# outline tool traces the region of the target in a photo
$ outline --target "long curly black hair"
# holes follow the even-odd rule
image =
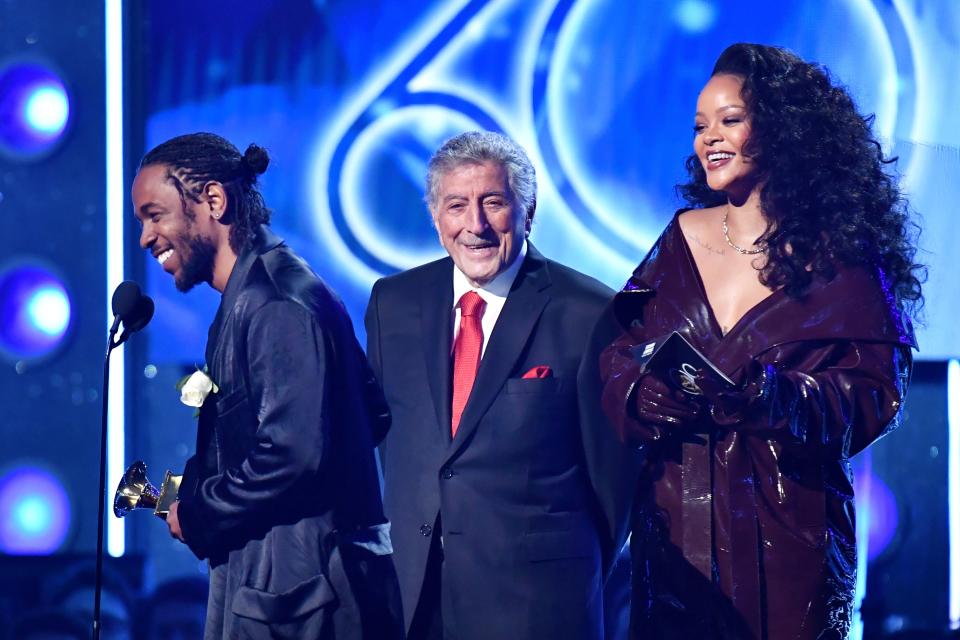
[[[148,152],[141,162],[141,167],[160,164],[167,165],[171,168],[169,179],[179,192],[186,213],[186,198],[199,203],[203,186],[208,180],[222,183],[228,195],[228,205],[224,221],[231,225],[229,237],[230,246],[238,254],[250,246],[258,227],[262,224],[269,224],[271,213],[265,204],[257,184],[259,175],[264,173],[269,163],[268,151],[255,144],[250,144],[243,155],[229,140],[215,134],[202,132],[178,136],[160,144]]]
[[[750,118],[750,136],[742,152],[751,156],[760,174],[762,211],[767,221],[767,229],[758,241],[768,248],[766,264],[760,269],[760,281],[769,288],[783,288],[793,297],[801,297],[815,276],[832,279],[838,264],[878,267],[902,310],[915,315],[922,309],[922,283],[927,273],[924,266],[915,262],[918,225],[912,221],[895,176],[887,169],[897,158],[886,158],[872,130],[873,116],[861,116],[847,90],[835,84],[824,67],[806,62],[784,48],[739,42],[722,51],[711,75],[730,74],[743,78],[742,95]],[[726,203],[726,194],[709,189],[700,159],[693,153],[685,162],[690,180],[676,189],[691,207],[710,207]]]

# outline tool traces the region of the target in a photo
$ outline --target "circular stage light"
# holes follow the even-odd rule
[[[64,283],[51,270],[35,264],[20,264],[0,272],[0,351],[13,360],[34,360],[48,356],[63,344],[71,325],[72,315],[72,304]]]
[[[65,91],[62,85],[37,87],[27,98],[25,109],[26,121],[37,134],[44,134],[52,136],[59,135],[65,127],[69,116],[69,102]]]
[[[702,33],[711,28],[716,20],[716,10],[714,6],[705,0],[683,0],[676,6],[675,13],[675,19],[683,30],[690,33]]]
[[[22,465],[11,470],[0,477],[0,552],[13,555],[39,555],[52,553],[62,546],[70,529],[71,515],[69,499],[63,484],[51,473],[35,466]]]
[[[61,140],[70,120],[70,99],[63,80],[50,69],[38,63],[24,62],[10,65],[0,71],[0,148],[8,155],[21,159],[29,159],[39,157],[51,151]]]
[[[889,547],[895,536],[899,523],[899,510],[896,498],[892,491],[882,479],[872,472],[856,474],[854,485],[858,503],[858,517],[864,517],[868,519],[868,560],[872,561],[879,556]]]

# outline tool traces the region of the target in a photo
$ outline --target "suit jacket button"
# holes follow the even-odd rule
[[[420,527],[419,531],[422,536],[427,537],[432,534],[432,526],[428,524],[424,524]]]
[[[442,472],[442,478],[445,479],[451,479],[455,474],[453,470],[449,468],[445,468]]]

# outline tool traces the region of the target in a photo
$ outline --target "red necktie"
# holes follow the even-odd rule
[[[452,414],[451,435],[455,436],[463,411],[469,397],[477,372],[480,360],[483,337],[481,318],[485,305],[484,300],[474,291],[469,291],[462,296],[459,302],[461,313],[459,331],[454,346],[453,379]]]

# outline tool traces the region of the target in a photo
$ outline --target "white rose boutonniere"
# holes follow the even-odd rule
[[[202,370],[198,370],[191,374],[185,377],[178,383],[177,387],[181,394],[180,399],[183,404],[200,409],[209,393],[218,393],[219,388],[208,375],[206,367]]]

